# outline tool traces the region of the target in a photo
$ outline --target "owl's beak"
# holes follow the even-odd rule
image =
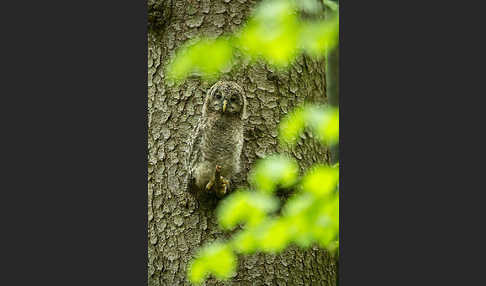
[[[225,112],[227,104],[227,100],[225,100],[223,101],[223,105],[222,109],[223,113]]]

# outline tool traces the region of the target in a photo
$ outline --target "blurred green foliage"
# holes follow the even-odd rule
[[[199,281],[203,281],[208,274],[211,273],[218,279],[224,279],[230,277],[235,272],[237,260],[234,253],[229,245],[220,242],[216,242],[200,250],[195,259],[191,262],[189,267],[191,270],[189,273],[189,279],[194,282]]]
[[[298,138],[298,135],[308,127],[317,135],[319,140],[324,144],[329,145],[337,144],[339,139],[339,113],[338,109],[313,105],[308,105],[304,107],[297,108],[281,121],[280,126],[280,137],[281,143],[285,143],[294,144]]]
[[[229,38],[220,38],[218,39],[202,39],[186,44],[180,51],[173,62],[169,66],[169,78],[180,80],[185,78],[190,74],[198,74],[204,77],[213,77],[219,73],[223,69],[229,67],[232,57],[232,47]]]
[[[339,18],[336,12],[329,19],[307,20],[302,20],[296,11],[312,11],[316,9],[314,0],[267,0],[259,4],[246,24],[237,33],[215,39],[207,38],[190,41],[179,50],[168,66],[167,73],[169,79],[180,81],[191,75],[198,75],[204,78],[215,78],[221,72],[230,68],[237,52],[238,51],[252,60],[263,59],[278,67],[287,67],[299,54],[304,53],[318,58],[324,56],[326,52],[337,46],[339,37]],[[336,5],[333,1],[328,1],[330,6]]]
[[[275,253],[283,250],[293,243],[304,248],[316,244],[334,253],[339,248],[339,165],[329,166],[318,163],[300,175],[297,162],[290,156],[275,154],[258,161],[250,173],[250,189],[241,189],[227,196],[219,205],[216,211],[219,225],[226,230],[231,230],[239,225],[243,228],[228,241],[212,243],[203,247],[188,269],[188,275],[191,282],[200,283],[211,273],[220,279],[228,279],[236,273],[235,262],[237,254],[249,254],[257,252]],[[308,124],[313,132],[324,138],[322,143],[337,142],[339,125],[336,109],[323,109],[312,106],[305,106],[288,115],[282,122],[282,126],[287,122],[303,122],[302,126],[292,127],[292,132],[287,132],[283,126],[280,135],[281,142],[295,142]],[[275,194],[276,190],[287,190],[293,190],[290,197],[283,206]]]
[[[293,159],[282,156],[271,156],[262,161],[257,162],[250,175],[250,182],[259,190],[270,193],[274,191],[277,186],[281,186],[283,188],[291,187],[297,179],[298,175],[298,165]]]
[[[249,188],[239,190],[227,196],[219,205],[216,211],[219,225],[227,231],[241,226],[240,230],[227,241],[218,241],[207,245],[200,249],[188,267],[188,278],[193,283],[202,283],[211,273],[218,279],[228,279],[235,275],[238,254],[249,254],[257,252],[275,253],[283,250],[291,244],[306,247],[316,244],[336,254],[339,244],[339,165],[330,166],[318,164],[301,173],[298,164],[292,157],[280,154],[273,154],[257,162],[250,172]],[[181,48],[168,66],[168,78],[180,81],[193,74],[208,78],[216,78],[221,71],[231,68],[236,52],[253,60],[263,59],[277,67],[285,67],[294,61],[297,56],[303,53],[316,58],[324,57],[328,51],[338,46],[339,22],[336,2],[324,0],[324,4],[333,11],[332,16],[326,19],[304,20],[300,18],[298,11],[310,12],[316,9],[316,2],[309,0],[268,0],[260,3],[246,24],[235,34],[214,39],[206,38],[192,41]],[[280,145],[291,146],[299,140],[300,134],[306,130],[313,133],[322,144],[329,146],[339,144],[339,111],[335,108],[312,105],[305,105],[295,110],[282,119],[279,129]],[[283,205],[276,195],[276,190],[291,191],[291,196]]]

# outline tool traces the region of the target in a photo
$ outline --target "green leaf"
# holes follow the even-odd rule
[[[339,257],[339,240],[335,240],[328,244],[328,246],[326,247],[329,252],[334,255],[338,255]]]
[[[323,122],[319,125],[318,130],[319,135],[322,140],[323,141],[328,143],[329,144],[336,144],[339,140],[339,114],[338,110],[333,110],[328,113],[327,121],[323,120]]]
[[[302,107],[297,108],[282,120],[280,126],[280,139],[281,143],[294,144],[298,140],[299,136],[308,125],[312,128],[313,132],[318,136],[322,143],[331,145],[339,142],[339,112],[337,108],[324,107],[311,105],[307,105]]]
[[[256,186],[257,190],[270,193],[274,191],[277,186],[287,188],[293,185],[296,181],[298,177],[299,168],[295,160],[286,156],[278,155],[273,155],[257,162],[254,168],[250,174],[250,181]]]
[[[201,75],[203,78],[208,79],[215,77],[223,70],[228,68],[231,63],[233,56],[233,48],[231,44],[231,39],[222,37],[218,39],[203,39],[187,44],[181,49],[177,53],[172,63],[168,65],[168,78],[178,81],[182,80],[192,74]]]
[[[324,108],[316,106],[308,106],[305,110],[305,117],[309,124],[313,129],[318,136],[322,143],[332,145],[338,143],[339,139],[339,110],[335,108],[329,108],[331,107]]]
[[[307,22],[302,25],[300,37],[300,44],[306,52],[310,55],[314,57],[319,58],[323,56],[328,52],[338,46],[339,40],[339,19],[337,16],[328,20],[311,22]]]
[[[318,1],[312,0],[292,0],[299,9],[300,10],[308,14],[315,14],[320,12],[321,8]]]
[[[304,108],[297,108],[287,116],[283,118],[279,126],[280,132],[279,134],[281,143],[294,144],[297,140],[299,135],[305,127],[305,112]]]
[[[288,221],[281,219],[276,219],[267,222],[260,230],[258,233],[258,239],[260,248],[264,251],[273,253],[275,252],[282,251],[290,243],[291,237],[290,233],[287,231],[289,226]]]
[[[237,191],[223,200],[218,207],[217,212],[218,219],[220,226],[224,229],[232,229],[239,223],[247,223],[250,227],[258,224],[265,218],[267,214],[277,209],[278,205],[278,200],[275,198],[267,194],[257,192],[245,191]]]
[[[309,193],[298,193],[288,201],[283,210],[284,218],[290,222],[289,225],[288,231],[291,235],[293,240],[301,247],[308,247],[315,239],[312,228],[314,227],[317,215],[316,210],[319,206],[315,196]]]
[[[256,9],[253,17],[238,35],[238,45],[253,58],[259,57],[263,57],[272,64],[279,66],[287,66],[296,55],[298,48],[297,46],[300,28],[300,23],[294,11],[295,7],[290,1],[265,1]]]
[[[314,198],[311,194],[305,193],[300,193],[296,195],[295,195],[290,198],[289,198],[282,211],[283,214],[288,217],[297,216],[304,212],[310,208],[311,208],[315,201],[315,196]]]
[[[338,4],[330,0],[323,0],[323,3],[332,10],[335,11],[339,10],[338,9]]]
[[[236,257],[230,246],[227,245],[220,242],[216,242],[207,246],[200,250],[195,259],[189,264],[188,273],[189,280],[193,283],[197,284],[203,282],[208,275],[212,274],[219,279],[227,279],[234,275],[236,268],[236,264],[237,262]]]
[[[330,167],[323,165],[316,165],[302,178],[302,189],[307,192],[311,193],[318,197],[326,196],[336,189],[339,179],[339,169]]]
[[[234,235],[232,242],[232,244],[235,250],[236,251],[240,253],[248,254],[252,253],[256,251],[258,246],[258,242],[253,231],[249,229],[250,230],[244,230]]]
[[[327,248],[334,242],[340,238],[338,238],[339,232],[339,197],[337,193],[332,198],[324,203],[319,203],[321,204],[317,218],[315,222],[315,226],[313,229],[314,235],[319,242],[322,247]]]

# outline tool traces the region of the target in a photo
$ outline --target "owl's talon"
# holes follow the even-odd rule
[[[229,181],[225,179],[225,178],[221,176],[221,180],[222,184],[226,187],[229,186]]]
[[[210,180],[207,184],[206,187],[206,191],[208,191],[212,188],[214,184],[214,180]]]
[[[227,191],[227,185],[224,183],[222,183],[220,188],[217,188],[216,191],[217,196],[221,197],[225,195]]]
[[[222,176],[220,176],[219,179],[219,181],[217,185],[218,187],[216,190],[217,195],[220,197],[224,196],[227,192],[229,189],[229,180],[226,179]]]
[[[221,195],[225,195],[227,190],[227,185],[223,183],[223,188],[221,192]]]

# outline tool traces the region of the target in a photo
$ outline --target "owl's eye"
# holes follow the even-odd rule
[[[216,99],[221,99],[221,93],[217,92],[219,93],[216,93]]]

